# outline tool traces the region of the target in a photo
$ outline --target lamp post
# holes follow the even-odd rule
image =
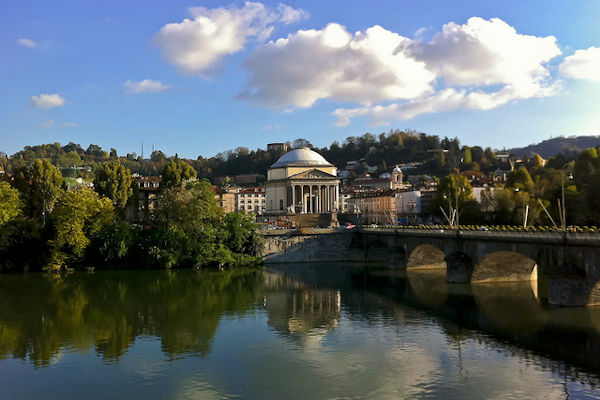
[[[523,209],[523,228],[526,228],[527,224],[528,218],[529,205],[525,204],[525,203],[524,199],[522,203]],[[515,188],[515,190],[514,190],[517,195],[520,191],[520,189],[519,188]]]
[[[561,226],[564,232],[565,230],[566,232],[566,211],[565,190],[564,186],[565,182],[565,174],[563,169],[563,173],[561,175],[561,197],[562,203],[561,201],[562,208],[560,213],[561,221]],[[570,172],[568,177],[570,180],[573,179],[573,176]]]

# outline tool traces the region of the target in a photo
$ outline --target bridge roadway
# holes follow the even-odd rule
[[[265,242],[264,263],[352,261],[357,262],[383,262],[393,268],[414,269],[445,268],[448,282],[477,284],[499,282],[537,280],[539,274],[548,280],[548,301],[552,304],[567,306],[600,305],[600,233],[550,232],[530,232],[468,231],[420,229],[363,228],[348,230],[320,229],[268,231],[264,233]]]

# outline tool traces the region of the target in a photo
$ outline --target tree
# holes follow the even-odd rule
[[[298,138],[293,141],[292,146],[295,149],[300,149],[306,147],[311,148],[313,147],[311,143],[307,140],[303,138]]]
[[[523,166],[515,170],[510,173],[507,178],[506,185],[507,188],[518,189],[522,191],[532,192],[534,188],[534,184],[532,179],[527,169]]]
[[[463,148],[463,163],[468,165],[472,163],[472,155],[471,150],[469,147],[465,146]]]
[[[542,158],[539,154],[535,153],[534,154],[531,160],[530,161],[530,165],[533,170],[540,168],[544,166],[544,162]]]
[[[166,156],[163,152],[159,150],[156,150],[151,153],[150,160],[153,162],[158,163],[162,162],[166,160]]]
[[[132,193],[132,176],[130,171],[122,165],[121,160],[114,160],[103,163],[97,170],[94,182],[94,188],[100,195],[108,197],[112,201],[114,206],[119,209],[124,210]]]
[[[442,178],[438,186],[438,188],[431,202],[431,211],[437,215],[442,215],[440,207],[445,211],[450,218],[452,217],[448,213],[452,213],[449,208],[455,209],[458,207],[459,211],[464,207],[465,203],[473,198],[472,196],[473,190],[466,177],[457,173],[453,173]]]
[[[226,215],[224,219],[224,241],[226,246],[235,253],[246,254],[254,257],[258,257],[262,255],[263,248],[262,243],[262,237],[256,231],[257,226],[253,221],[253,217],[248,214],[237,212],[233,212]]]
[[[63,182],[62,173],[48,160],[36,159],[30,167],[21,167],[15,174],[15,186],[25,195],[28,205],[29,212],[32,217],[40,217],[43,221],[46,215],[52,211],[55,201],[60,193]]]
[[[6,181],[0,181],[0,226],[1,226],[22,215],[23,209],[23,204],[20,198],[18,190],[13,188]]]
[[[180,187],[187,181],[196,178],[197,174],[195,170],[191,166],[185,162],[181,160],[170,160],[167,164],[163,170],[162,174],[162,178],[161,187],[167,188],[176,187]]]
[[[52,214],[56,235],[55,239],[51,242],[53,250],[51,259],[47,270],[56,270],[61,268],[65,262],[77,262],[82,259],[91,240],[106,226],[114,222],[114,206],[109,199],[100,197],[97,193],[86,187],[81,187],[62,193]]]
[[[108,154],[99,146],[94,144],[90,144],[85,152],[88,155],[98,157],[106,157],[104,156]]]
[[[203,180],[196,182],[191,182],[182,187],[173,186],[166,188],[160,193],[155,214],[155,222],[143,245],[145,254],[149,257],[144,261],[151,265],[156,265],[169,268],[176,265],[183,266],[198,266],[210,263],[218,259],[230,261],[219,244],[219,228],[222,212],[215,198],[209,181]]]

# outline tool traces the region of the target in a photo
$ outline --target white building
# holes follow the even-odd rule
[[[236,211],[244,211],[250,213],[250,212],[259,215],[264,213],[266,201],[265,191],[265,187],[253,187],[240,190],[236,195]]]
[[[399,216],[413,216],[422,213],[421,191],[417,190],[415,191],[397,192],[395,196],[396,207],[396,211]]]

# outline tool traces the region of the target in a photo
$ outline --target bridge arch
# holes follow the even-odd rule
[[[529,257],[514,251],[496,251],[481,258],[474,268],[471,278],[471,283],[502,282],[537,281],[537,262]]]
[[[438,247],[430,244],[420,244],[413,248],[409,255],[407,262],[407,269],[446,269],[446,263],[445,258],[446,256],[445,252]]]

